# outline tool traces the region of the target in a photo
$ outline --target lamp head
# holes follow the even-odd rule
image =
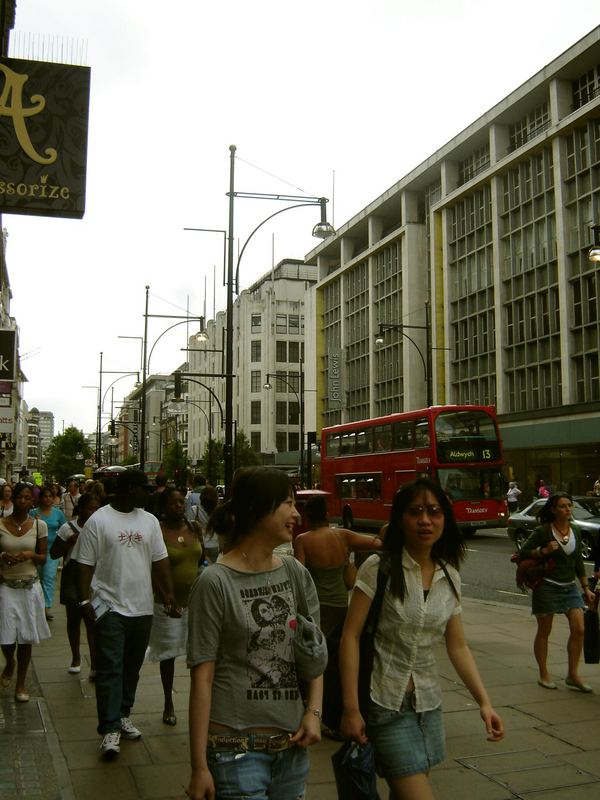
[[[320,222],[313,227],[312,236],[324,240],[334,235],[335,235],[335,230],[331,224],[327,222],[326,211],[326,205],[328,201],[326,198],[320,198],[319,201],[321,216]]]
[[[592,262],[600,262],[600,245],[596,245],[589,250],[588,255],[588,260]]]
[[[600,262],[600,225],[593,225],[592,228],[594,240],[594,244],[588,253],[588,260],[592,262]]]

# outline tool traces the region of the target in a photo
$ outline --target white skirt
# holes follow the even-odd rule
[[[19,644],[36,644],[51,637],[51,633],[45,617],[45,607],[41,583],[37,581],[29,588],[11,588],[4,583],[0,583],[0,644],[4,645]]]
[[[183,609],[181,618],[172,618],[167,615],[162,605],[154,603],[153,620],[148,648],[146,652],[146,660],[153,662],[168,660],[186,655],[187,642],[188,608]]]

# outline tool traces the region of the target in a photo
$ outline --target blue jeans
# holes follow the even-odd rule
[[[309,768],[308,754],[305,748],[295,747],[280,752],[269,754],[261,752],[217,749],[209,747],[207,751],[208,763],[214,782],[217,799],[240,800],[250,797],[254,800],[302,800],[305,796],[305,783]]]
[[[103,735],[108,732],[120,730],[120,718],[128,716],[134,703],[139,674],[144,658],[149,639],[152,622],[152,615],[133,617],[127,617],[110,610],[94,625],[94,633],[96,649],[96,697],[98,721],[98,732]]]

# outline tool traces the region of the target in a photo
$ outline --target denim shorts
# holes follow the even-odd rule
[[[535,588],[532,593],[532,614],[558,614],[565,613],[574,608],[583,608],[584,604],[580,587],[575,583],[569,584],[565,586],[559,586],[543,579]]]
[[[295,747],[279,752],[269,754],[261,752],[207,747],[208,765],[214,781],[217,800],[224,798],[231,800],[244,800],[248,798],[255,800],[302,800],[305,796],[305,784],[309,769],[309,758],[306,748]]]
[[[407,692],[404,697],[400,709],[396,711],[383,708],[371,701],[367,715],[368,719],[366,733],[374,748],[377,774],[387,779],[399,778],[415,774],[426,773],[445,758],[445,741],[442,710],[441,706],[430,711],[418,713],[414,710],[415,699],[414,692]]]

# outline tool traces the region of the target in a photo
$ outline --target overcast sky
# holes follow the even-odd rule
[[[87,432],[95,430],[97,392],[82,385],[97,385],[100,350],[105,370],[137,370],[140,363],[140,342],[116,337],[143,335],[144,286],[151,285],[150,314],[200,314],[213,312],[213,273],[217,268],[216,309],[225,308],[222,281],[223,243],[221,235],[183,231],[183,227],[226,228],[230,144],[237,144],[236,190],[332,197],[335,225],[339,226],[600,22],[598,0],[495,0],[307,0],[294,4],[280,0],[205,2],[201,0],[113,0],[19,0],[10,55],[60,61],[59,53],[72,53],[92,70],[86,212],[82,221],[3,215],[3,226],[8,230],[7,261],[13,296],[11,311],[19,325],[26,402],[55,414],[57,432],[71,423]],[[283,257],[301,258],[317,243],[309,234],[317,218],[316,209],[304,208],[282,215],[264,227],[248,247],[241,264],[241,288],[245,288]],[[162,337],[152,357],[151,372],[170,372],[184,359],[185,324]],[[234,233],[242,242],[260,221],[281,206],[262,201],[238,200]],[[120,402],[133,383],[127,377],[114,384],[114,403]],[[170,323],[154,318],[149,327],[150,345]],[[116,376],[103,376],[104,388]],[[110,413],[110,391],[103,410]]]

